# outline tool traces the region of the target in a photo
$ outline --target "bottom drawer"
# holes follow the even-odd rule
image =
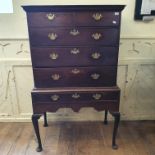
[[[87,86],[91,87],[95,87],[100,86],[98,87],[107,86],[105,87],[112,86],[116,86],[116,82],[117,66],[102,66],[98,67],[74,67],[54,68],[33,68],[34,76],[35,87],[40,88],[60,87],[66,87],[64,86],[73,87],[87,87]]]
[[[111,103],[112,105],[114,104],[117,108],[118,106],[120,95],[120,91],[119,89],[115,87],[115,88],[90,88],[67,88],[63,88],[48,90],[50,89],[39,89],[33,90],[32,93],[33,110],[38,112],[38,110],[45,109],[47,109],[45,111],[55,111],[60,108],[66,107],[70,107],[71,108],[75,111],[78,111],[75,109],[79,109],[82,107],[95,107],[99,109],[101,108],[102,110],[104,109],[100,107],[108,108],[108,107]],[[116,105],[113,103],[117,103]],[[38,107],[42,107],[41,109]],[[45,108],[48,107],[49,109]]]

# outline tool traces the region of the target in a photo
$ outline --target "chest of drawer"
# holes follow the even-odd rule
[[[41,88],[42,86],[43,88],[66,86],[70,87],[91,86],[96,86],[100,87],[105,86],[112,86],[116,85],[116,75],[117,67],[115,66],[105,66],[103,67],[77,67],[55,68],[35,68],[33,69],[34,73],[35,87]]]
[[[72,66],[90,66],[109,65],[116,65],[117,63],[118,48],[116,47],[104,47],[100,46],[100,47],[58,47],[52,47],[48,48],[48,47],[43,48],[39,48],[35,47],[31,48],[32,58],[33,67],[53,67]]]
[[[38,120],[43,113],[44,117],[44,126],[47,126],[46,112],[55,112],[61,108],[70,108],[77,113],[82,107],[92,107],[98,111],[105,110],[105,116],[104,123],[107,124],[107,115],[109,111],[115,118],[112,142],[112,146],[115,150],[118,148],[115,140],[120,118],[119,108],[120,90],[116,85],[118,53],[119,47],[120,28],[121,12],[125,6],[121,5],[56,5],[54,6],[25,6],[23,7],[27,14],[28,27],[29,33],[31,54],[34,80],[34,88],[31,93],[33,110],[32,120],[36,134],[38,144],[37,151],[39,152],[43,149],[39,132]]]
[[[118,44],[118,39],[119,33],[118,29],[114,28],[79,28],[72,27],[74,28],[31,28],[30,31],[30,38],[31,38],[30,42],[32,46],[50,46],[57,45],[61,46],[66,45],[106,45],[108,46],[110,45],[117,46]]]
[[[65,12],[42,12],[32,13],[28,13],[28,22],[30,27],[43,27],[60,26],[77,26],[75,25],[82,26],[119,26],[120,14],[119,12],[108,12],[98,11],[88,12],[84,11],[86,12],[73,12],[69,13]]]

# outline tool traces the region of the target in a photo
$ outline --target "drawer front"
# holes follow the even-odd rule
[[[71,28],[31,28],[30,31],[30,42],[32,46],[41,46],[66,45],[93,45],[91,44],[96,45],[118,45],[118,39],[119,33],[118,29],[114,28]]]
[[[62,48],[58,47],[44,48],[37,48],[33,47],[32,49],[31,47],[32,58],[32,62],[34,67],[48,67],[73,66],[87,66],[91,65],[95,66],[104,65],[117,65],[118,48],[114,47],[72,47]]]
[[[119,25],[120,17],[120,13],[118,12],[84,12],[86,13],[81,12],[80,13],[76,13],[75,16],[76,24],[80,26],[86,26],[84,25],[89,26],[117,26]]]
[[[104,66],[102,67],[79,67],[59,68],[35,68],[33,69],[34,73],[35,87],[39,88],[43,87],[43,88],[47,87],[48,88],[53,87],[66,86],[70,87],[91,86],[100,86],[98,87],[107,86],[115,86],[116,84],[116,78],[117,66]]]
[[[62,12],[64,13],[47,12],[38,12],[36,13],[28,13],[27,15],[28,19],[28,23],[30,27],[42,27],[57,26],[68,26],[73,24],[73,14],[71,13]]]
[[[112,100],[119,100],[119,91],[112,91],[104,92],[100,91],[90,92],[78,92],[74,91],[76,92],[63,93],[65,92],[51,93],[32,93],[32,101],[35,103],[47,103],[45,102],[52,103],[68,102],[91,101],[95,101]]]
[[[82,26],[117,26],[119,25],[120,17],[120,13],[118,12],[81,12],[77,13],[73,12],[72,13],[60,12],[61,13],[55,12],[38,12],[36,13],[28,13],[28,22],[30,27],[41,27],[60,26],[71,26],[75,25]]]

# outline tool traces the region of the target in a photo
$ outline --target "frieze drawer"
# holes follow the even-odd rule
[[[45,103],[47,102],[52,103],[56,103],[54,104],[61,102],[63,105],[63,101],[69,102],[84,101],[94,101],[111,100],[118,100],[119,98],[119,91],[104,91],[106,92],[101,91],[97,91],[91,92],[93,91],[87,92],[76,92],[76,91],[65,93],[62,91],[63,92],[47,93],[32,93],[32,98],[33,102],[38,103]]]

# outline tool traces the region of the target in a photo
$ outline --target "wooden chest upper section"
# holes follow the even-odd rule
[[[120,30],[121,12],[125,6],[121,5],[76,5],[64,6],[22,6],[27,13],[27,17],[29,33],[31,52],[32,63],[33,67],[34,79],[35,87],[38,88],[65,87],[100,87],[116,86],[117,64],[118,58],[119,42]]]

